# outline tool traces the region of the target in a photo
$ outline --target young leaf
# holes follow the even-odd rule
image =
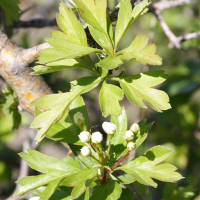
[[[87,23],[100,31],[105,32],[103,33],[107,34],[107,28],[106,13],[107,1],[105,0],[74,0],[74,2],[79,8],[79,10],[78,11],[82,19]]]
[[[117,176],[117,179],[120,181],[118,183],[123,185],[126,184],[130,184],[136,181],[134,180],[136,179],[132,178],[134,177],[128,174],[125,174]]]
[[[176,168],[175,166],[168,164],[163,164],[157,165],[166,159],[171,153],[171,150],[166,149],[166,147],[162,146],[155,146],[147,151],[144,155],[131,161],[125,165],[121,167],[116,168],[116,170],[122,170],[131,175],[140,183],[146,185],[157,187],[157,183],[156,183],[151,179],[154,178],[160,180],[160,181],[173,182],[177,181],[183,178],[179,173],[175,172]]]
[[[81,57],[90,53],[98,52],[102,52],[102,50],[97,49],[79,45],[59,38],[46,38],[46,41],[54,48],[49,48],[42,50],[39,52],[40,56],[38,59],[39,63],[44,64],[51,62],[56,61],[63,59],[69,59],[74,58]]]
[[[132,12],[132,16],[134,19],[134,20],[140,15],[145,13],[146,11],[147,13],[147,9],[146,8],[150,5],[151,1],[150,3],[149,0],[143,0],[142,2],[136,5]]]
[[[111,70],[116,68],[122,65],[123,64],[122,60],[118,57],[114,57],[110,56],[106,58],[97,63],[97,66],[104,68],[108,70]]]
[[[66,7],[64,3],[61,2],[59,9],[60,11],[60,15],[58,12],[57,17],[57,23],[61,30],[65,33],[66,33],[67,39],[68,37],[67,41],[84,46],[87,46],[87,40],[85,32],[81,24],[74,13]]]
[[[113,55],[113,48],[112,43],[108,35],[106,35],[102,32],[97,29],[96,29],[91,26],[89,26],[89,30],[92,36],[95,40],[107,53],[107,54],[112,55]]]
[[[116,49],[119,42],[127,30],[128,25],[132,17],[132,8],[131,4],[129,0],[122,0],[120,3],[120,9],[119,11],[117,23],[115,31],[115,49]]]
[[[122,54],[122,56],[120,56],[121,59],[128,60],[134,59],[134,61],[144,64],[155,65],[160,65],[162,64],[162,60],[160,56],[156,54],[155,55],[157,48],[155,44],[148,45],[149,37],[150,36],[144,35],[139,35],[135,37],[135,38],[128,48],[121,50],[123,51],[118,52],[119,55]]]
[[[37,99],[31,104],[34,106],[46,111],[37,116],[31,125],[32,128],[41,128],[38,132],[37,136],[36,137],[37,142],[40,142],[45,136],[46,131],[50,128],[51,125],[60,119],[71,103],[74,99],[86,90],[87,90],[95,85],[96,85],[102,80],[100,79],[95,80],[97,81],[91,82],[90,83],[90,84],[82,86],[81,89],[76,91],[58,94],[47,95]]]
[[[105,80],[100,91],[99,96],[100,108],[101,106],[102,114],[105,118],[106,117],[110,114],[112,116],[118,116],[122,111],[121,107],[118,101],[122,100],[124,96],[124,94],[122,90],[118,87],[110,84],[107,84]]]
[[[165,81],[167,77],[167,75],[163,74],[165,72],[160,70],[155,70],[157,71],[151,71],[143,73],[141,73],[137,75],[130,76],[119,80],[122,88],[128,99],[133,103],[143,108],[147,108],[143,101],[144,100],[154,109],[159,112],[162,112],[162,110],[166,110],[171,108],[170,104],[169,103],[169,98],[167,94],[165,92],[152,88],[151,87],[155,86]]]
[[[90,198],[90,200],[98,200],[96,199],[103,200],[115,200],[119,199],[122,191],[122,188],[114,181],[110,181],[104,184],[100,184],[102,185],[95,187]]]

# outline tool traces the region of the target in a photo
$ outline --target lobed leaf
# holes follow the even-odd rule
[[[122,111],[121,107],[119,103],[119,101],[123,99],[124,95],[123,91],[118,87],[110,84],[107,84],[105,80],[100,91],[99,96],[100,108],[101,106],[102,114],[105,118],[106,117],[110,114],[112,116],[118,116]]]
[[[66,35],[66,40],[70,42],[84,46],[88,46],[87,44],[87,40],[85,32],[80,22],[77,18],[75,14],[62,2],[61,3],[59,8],[60,12],[60,13],[57,14],[57,23],[60,28]]]
[[[56,61],[63,59],[68,59],[81,57],[90,53],[101,52],[102,50],[97,49],[79,45],[59,38],[46,38],[46,41],[54,48],[49,48],[42,50],[39,52],[40,56],[38,59],[39,63],[44,64],[51,62]]]
[[[128,48],[124,49],[117,54],[121,54],[123,55],[119,57],[122,59],[127,60],[132,60],[132,59],[137,62],[144,64],[155,65],[160,65],[162,64],[162,60],[160,56],[156,54],[155,55],[157,48],[155,44],[148,45],[149,37],[150,36],[144,35],[139,35],[135,37],[135,38],[132,42]]]
[[[179,173],[175,172],[176,168],[175,166],[168,164],[163,164],[157,165],[166,159],[171,153],[171,150],[166,149],[166,147],[162,146],[155,146],[147,151],[144,155],[131,161],[125,165],[121,167],[116,168],[116,170],[119,169],[124,171],[128,174],[132,175],[139,183],[150,186],[157,187],[157,183],[156,183],[151,179],[154,178],[163,181],[169,182],[173,182],[179,180],[183,178]]]
[[[32,101],[32,105],[43,110],[45,110],[46,111],[37,116],[31,125],[32,128],[41,128],[38,132],[36,138],[37,142],[39,142],[44,138],[47,131],[51,126],[54,123],[60,119],[64,113],[68,110],[69,106],[74,99],[81,94],[86,90],[87,90],[102,81],[100,80],[102,79],[97,79],[96,81],[92,82],[90,82],[90,84],[82,86],[80,90],[78,90],[70,92],[58,94],[47,95],[38,99],[36,99],[33,103]]]
[[[103,33],[107,34],[107,28],[106,13],[107,1],[105,0],[74,0],[74,3],[79,7],[78,11],[82,19],[87,23],[100,31],[105,32]]]
[[[143,73],[141,73],[137,75],[130,76],[119,80],[121,86],[128,99],[133,103],[143,108],[147,108],[143,101],[144,100],[154,109],[159,112],[162,112],[162,110],[166,110],[170,108],[169,99],[168,95],[164,92],[153,88],[150,88],[164,82],[167,76],[163,74],[164,72],[160,70],[155,70],[157,71],[151,71]]]

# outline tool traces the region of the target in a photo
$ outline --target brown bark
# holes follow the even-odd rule
[[[3,32],[0,32],[0,74],[16,93],[18,95],[19,103],[22,109],[27,111],[32,114],[34,114],[34,107],[30,105],[32,101],[47,94],[53,93],[41,76],[33,76],[29,73],[33,71],[29,66],[29,64],[36,60],[39,55],[38,52],[42,49],[49,47],[47,43],[28,49],[24,49],[17,46],[11,42]]]

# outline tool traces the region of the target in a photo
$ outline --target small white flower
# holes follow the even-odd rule
[[[84,118],[83,114],[81,112],[77,112],[74,116],[74,120],[75,124],[80,124],[78,123],[84,122],[85,119]]]
[[[134,133],[138,133],[136,132],[140,131],[140,128],[138,124],[137,123],[133,123],[131,127],[130,126],[130,130]]]
[[[81,142],[86,143],[84,142],[89,142],[91,137],[91,134],[90,133],[86,131],[82,131],[78,136],[81,141]]]
[[[81,148],[81,154],[85,157],[90,155],[91,154],[90,149],[86,146],[85,146]]]
[[[133,151],[135,149],[136,145],[134,142],[129,142],[127,145],[127,147],[129,151]]]
[[[94,132],[92,135],[92,143],[97,143],[95,144],[101,143],[101,142],[103,139],[103,135],[99,132]]]
[[[130,130],[129,130],[125,132],[125,136],[126,140],[132,140],[134,137],[134,133]]]
[[[40,197],[34,196],[36,197],[32,197],[28,200],[40,200]]]
[[[108,122],[104,122],[102,125],[102,126],[104,130],[107,134],[114,134],[116,130],[116,128],[117,128],[115,124]]]

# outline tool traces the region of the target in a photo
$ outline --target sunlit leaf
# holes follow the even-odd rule
[[[157,183],[156,183],[151,179],[153,178],[157,179],[161,181],[169,182],[173,182],[179,180],[183,178],[179,173],[175,172],[176,168],[175,166],[168,164],[163,164],[157,165],[166,159],[171,153],[171,150],[166,149],[166,147],[162,146],[155,146],[147,151],[144,155],[137,158],[129,162],[123,166],[117,168],[116,170],[119,169],[124,171],[128,174],[132,175],[139,183],[150,186],[157,187]]]
[[[122,88],[128,99],[133,103],[143,108],[147,108],[143,101],[145,101],[153,108],[158,112],[162,112],[162,110],[166,110],[172,107],[170,106],[169,102],[169,98],[167,94],[165,92],[152,88],[151,87],[155,86],[165,81],[167,77],[167,75],[163,74],[165,72],[160,70],[155,70],[157,71],[151,71],[127,77],[119,80]]]
[[[108,70],[111,70],[116,68],[122,65],[123,63],[123,61],[118,57],[114,57],[110,56],[106,58],[97,63],[97,66],[104,68]]]

